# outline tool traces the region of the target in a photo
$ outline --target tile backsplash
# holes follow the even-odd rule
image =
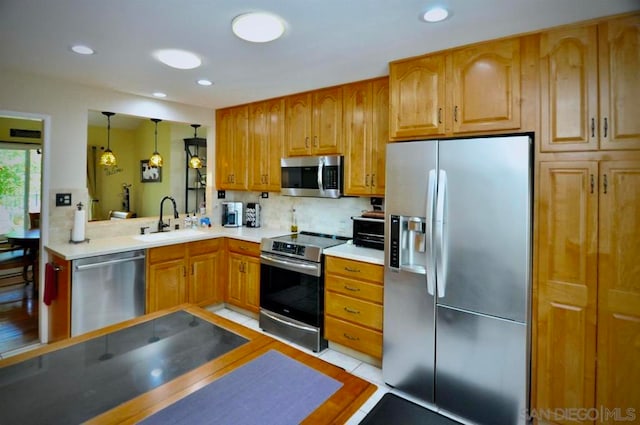
[[[241,201],[245,206],[249,202],[260,202],[262,215],[261,226],[289,231],[292,217],[292,208],[296,209],[298,230],[352,237],[352,217],[371,209],[370,198],[346,197],[335,199],[281,196],[275,193],[269,193],[269,198],[264,199],[260,197],[260,193],[252,192],[226,191],[226,199],[217,199],[207,204],[207,215],[211,218],[214,225],[221,225],[222,205],[223,201]],[[67,192],[72,194],[73,206],[67,207],[55,207],[55,194],[52,190],[49,201],[51,205],[49,243],[63,243],[69,241],[73,221],[75,206],[79,201],[87,205],[89,193],[85,190],[64,190],[56,189],[55,192]],[[132,219],[111,221],[97,221],[87,223],[85,235],[89,239],[138,234],[141,227],[147,226],[152,227],[157,225],[158,217],[144,217]],[[183,213],[179,223],[183,223]]]

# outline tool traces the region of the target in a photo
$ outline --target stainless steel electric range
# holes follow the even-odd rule
[[[292,341],[315,352],[319,352],[328,346],[323,336],[324,296],[324,249],[345,243],[349,238],[306,232],[301,232],[294,234],[272,238],[263,238],[261,244],[260,305],[259,326],[265,331]]]

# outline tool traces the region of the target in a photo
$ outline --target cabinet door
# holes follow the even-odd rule
[[[372,94],[371,157],[371,184],[372,186],[371,195],[384,196],[385,190],[386,146],[389,140],[389,82],[388,78],[382,78],[372,82]]]
[[[343,91],[342,87],[331,87],[333,88],[324,89],[313,92],[312,143],[312,150],[313,154],[321,155],[336,154],[342,153],[342,115]]]
[[[453,119],[452,128],[454,133],[515,129],[520,128],[520,38],[484,43],[474,47],[461,49],[452,53],[452,61],[453,83],[452,90],[452,112]]]
[[[244,264],[245,294],[245,305],[248,310],[258,313],[260,308],[259,300],[260,290],[259,281],[260,283],[260,260],[254,257],[244,256]]]
[[[538,280],[536,360],[537,394],[533,395],[534,405],[537,409],[573,408],[589,408],[594,406],[595,374],[597,270],[596,252],[597,248],[597,161],[576,161],[572,162],[541,162],[540,167],[538,250]]]
[[[284,99],[274,99],[266,102],[266,134],[268,142],[268,151],[263,169],[265,175],[265,179],[263,189],[270,191],[280,191],[281,181],[281,176],[280,161],[283,156],[283,144],[285,133],[285,120]]]
[[[597,29],[595,25],[566,29],[542,33],[540,41],[541,122],[542,128],[541,150],[546,151],[598,150],[598,119]]]
[[[244,294],[245,290],[244,285],[244,275],[243,271],[244,265],[243,256],[235,253],[228,253],[228,279],[226,295],[226,301],[239,307],[244,307]]]
[[[198,304],[203,302],[214,303],[223,301],[222,291],[220,289],[220,271],[225,269],[221,267],[221,260],[222,254],[218,251],[190,257],[190,269],[189,302]]]
[[[148,286],[148,312],[152,312],[163,309],[175,306],[180,304],[186,302],[186,268],[184,260],[181,259],[153,264],[149,266],[149,275],[150,283]]]
[[[640,14],[628,17],[611,20],[599,26],[599,54],[601,133],[601,149],[640,149],[640,79],[639,75],[640,65]]]
[[[611,409],[619,407],[625,415],[627,408],[640,407],[640,161],[602,161],[600,169],[600,204],[598,282],[598,353],[596,405]],[[615,423],[613,418],[602,423]],[[640,412],[636,411],[636,417]]]
[[[371,143],[372,101],[372,87],[369,82],[348,84],[344,89],[344,121],[345,155],[344,190],[346,195],[369,195],[371,191],[371,167],[372,147]]]
[[[249,179],[248,186],[249,190],[262,191],[265,185],[265,176],[268,165],[269,157],[269,141],[267,133],[267,102],[259,102],[249,105],[249,155],[248,162]]]
[[[389,81],[390,89],[390,118],[389,125],[390,137],[394,140],[409,139],[417,137],[439,135],[445,135],[445,59],[445,55],[435,55],[391,63]]]
[[[248,186],[247,156],[248,150],[248,106],[244,105],[242,106],[224,109],[216,112],[217,139],[216,144],[216,183],[219,189],[238,190],[246,190]]]
[[[287,156],[296,156],[309,155],[311,151],[312,122],[312,93],[303,93],[285,97],[286,126],[285,131],[285,147]]]

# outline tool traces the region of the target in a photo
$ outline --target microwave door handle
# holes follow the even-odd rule
[[[318,188],[321,194],[324,194],[323,174],[324,168],[324,161],[323,157],[318,159],[319,164],[318,165],[318,169],[317,180]]]

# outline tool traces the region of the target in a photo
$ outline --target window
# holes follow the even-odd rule
[[[21,145],[14,143],[0,143],[0,236],[17,229],[25,229],[29,227],[29,212],[39,212],[41,207],[41,156],[40,149],[29,145]]]

